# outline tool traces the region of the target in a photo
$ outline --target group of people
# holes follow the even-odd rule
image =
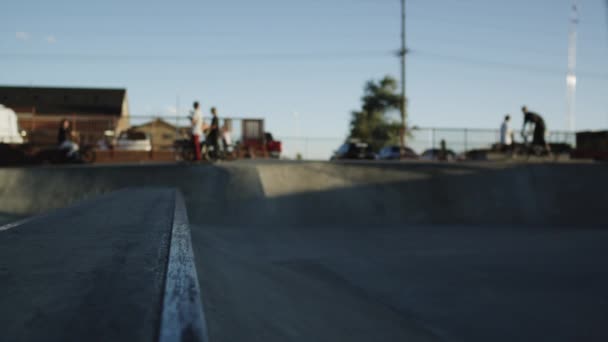
[[[527,128],[533,125],[533,132],[531,145],[541,147],[550,153],[550,148],[545,139],[546,131],[546,125],[544,120],[541,115],[531,111],[525,106],[521,108],[524,118],[521,134],[524,139],[527,139]],[[512,151],[514,140],[514,135],[510,123],[511,118],[510,115],[506,115],[500,129],[500,141],[501,145],[505,151]]]
[[[202,113],[198,102],[194,102],[193,109],[190,114],[189,118],[191,122],[191,136],[194,147],[195,155],[196,160],[202,160],[202,154],[201,147],[202,143],[211,149],[210,153],[217,153],[219,150],[219,139],[221,138],[225,151],[231,146],[231,139],[228,127],[220,129],[219,120],[216,107],[212,107],[210,110],[212,116],[211,125],[204,124]],[[57,137],[58,148],[66,153],[66,157],[72,157],[78,152],[79,147],[74,138],[74,133],[70,121],[66,119],[61,119]]]
[[[201,144],[204,142],[207,147],[211,148],[210,153],[215,153],[216,157],[219,150],[219,139],[222,138],[223,148],[226,149],[231,145],[229,131],[227,127],[220,129],[219,120],[216,107],[212,107],[210,110],[212,117],[210,125],[208,125],[204,122],[199,102],[195,101],[189,117],[191,122],[191,134],[193,146],[195,153],[195,160],[199,162],[202,158]]]

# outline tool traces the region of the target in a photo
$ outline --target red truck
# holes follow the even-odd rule
[[[261,119],[246,119],[242,121],[242,139],[237,147],[238,157],[245,158],[268,157],[278,159],[282,151],[282,146],[281,142],[274,139],[271,133],[264,131],[264,121]]]

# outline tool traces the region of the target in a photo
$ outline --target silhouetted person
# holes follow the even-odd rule
[[[513,138],[513,133],[512,129],[510,125],[510,115],[506,115],[502,124],[501,123],[500,132],[500,139],[501,149],[504,151],[510,151],[512,150]]]
[[[193,147],[195,152],[195,160],[197,161],[201,160],[201,146],[202,126],[202,117],[200,107],[198,102],[194,102],[193,107],[191,114],[191,131]]]
[[[448,159],[448,154],[446,144],[446,142],[443,138],[440,142],[440,149],[438,155],[438,160],[443,161],[447,161]]]
[[[217,157],[219,149],[218,140],[220,135],[219,128],[219,119],[217,115],[217,111],[215,107],[212,107],[210,111],[211,111],[212,117],[211,125],[209,127],[209,132],[207,136],[207,142],[208,146],[213,146],[213,151],[214,157]]]
[[[533,124],[534,126],[532,145],[535,146],[541,146],[545,148],[550,153],[550,148],[545,140],[546,127],[545,123],[543,119],[539,114],[529,111],[526,106],[522,106],[522,112],[524,116],[524,121],[522,129],[522,135],[525,135],[526,125]]]

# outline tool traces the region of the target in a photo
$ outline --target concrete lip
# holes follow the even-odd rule
[[[0,236],[0,326],[3,332],[3,340],[39,341],[152,341],[207,341],[197,278],[194,267],[187,216],[181,195],[173,188],[147,188],[122,190],[90,199],[66,208],[53,211],[1,227]]]

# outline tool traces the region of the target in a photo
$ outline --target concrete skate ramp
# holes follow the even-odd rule
[[[170,186],[178,188],[184,193],[192,222],[222,225],[301,225],[337,223],[355,225],[378,224],[505,224],[602,225],[608,223],[608,215],[601,215],[608,200],[608,182],[602,181],[608,170],[608,164],[404,164],[362,163],[341,164],[321,163],[242,162],[217,165],[185,166],[179,165],[2,169],[0,173],[0,215],[11,217],[38,213],[65,206],[78,200],[126,187],[155,186]]]
[[[0,215],[30,215],[125,187],[175,187],[183,192],[190,216],[193,250],[211,341],[532,341],[608,341],[608,294],[608,230],[596,228],[608,224],[608,215],[604,214],[608,191],[604,178],[608,171],[608,164],[581,164],[285,163],[256,161],[196,166],[175,165],[96,167],[73,167],[0,170]],[[113,213],[100,207],[102,217]],[[58,229],[56,239],[66,238]]]

